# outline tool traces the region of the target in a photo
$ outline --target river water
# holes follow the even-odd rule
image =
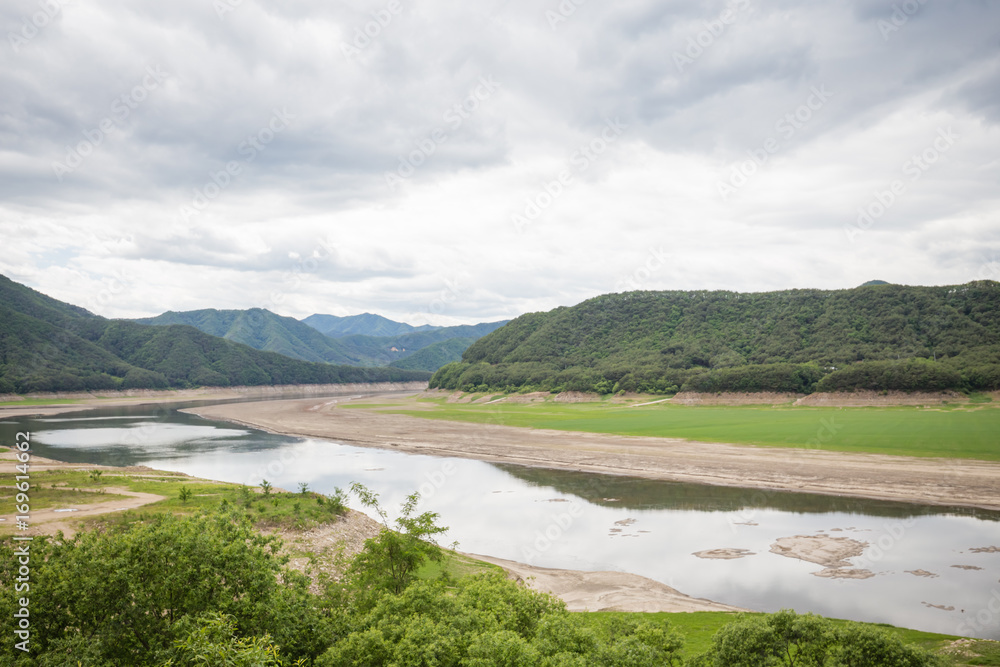
[[[0,444],[11,445],[16,431],[31,430],[34,454],[64,461],[122,466],[139,464],[216,480],[254,484],[265,478],[277,487],[294,490],[306,482],[311,490],[327,493],[358,480],[381,495],[382,505],[391,511],[412,491],[421,491],[420,510],[433,510],[449,529],[441,543],[457,542],[460,550],[556,568],[626,571],[652,578],[690,595],[760,611],[787,608],[841,618],[884,623],[944,633],[1000,639],[1000,552],[989,547],[1000,547],[1000,512],[738,489],[529,468],[464,459],[430,457],[340,444],[324,440],[281,436],[177,412],[184,404],[100,409],[47,417],[7,418],[0,422]],[[865,580],[831,579],[814,576],[823,567],[769,552],[777,538],[821,533],[852,538],[869,544],[863,555],[850,561],[877,574]],[[742,548],[754,554],[733,560],[706,560],[692,553],[717,548]]]

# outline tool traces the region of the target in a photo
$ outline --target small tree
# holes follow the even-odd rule
[[[399,594],[413,581],[415,571],[427,560],[441,561],[444,555],[433,540],[433,536],[446,532],[448,528],[435,525],[439,515],[433,512],[426,512],[413,516],[420,496],[415,492],[409,495],[401,506],[400,516],[396,521],[396,531],[390,528],[387,515],[378,503],[378,495],[356,481],[351,486],[351,491],[356,494],[363,505],[374,510],[382,521],[383,527],[378,536],[367,540],[363,551],[356,556],[348,570],[348,578],[361,590],[381,590]]]
[[[179,498],[183,504],[185,503],[193,496],[191,491],[187,486],[182,486],[179,492]]]
[[[309,484],[307,483],[300,483],[298,484],[300,492],[300,493],[304,495],[308,492],[309,488]]]
[[[269,496],[273,488],[271,484],[266,479],[262,479],[260,486],[262,492],[265,497]]]

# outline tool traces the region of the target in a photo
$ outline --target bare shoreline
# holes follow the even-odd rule
[[[185,389],[74,392],[56,392],[25,395],[0,395],[0,399],[11,399],[10,403],[0,406],[0,418],[37,415],[46,416],[97,408],[139,405],[154,405],[203,400],[245,400],[255,398],[263,400],[272,400],[276,397],[328,396],[365,394],[375,392],[404,392],[418,390],[426,387],[426,382],[414,382],[386,383],[347,383],[343,384],[212,387]],[[30,404],[31,399],[74,401],[60,404]],[[25,401],[29,405],[18,405],[19,401]]]
[[[746,446],[668,438],[609,435],[423,419],[359,409],[340,409],[341,399],[310,398],[207,406],[184,410],[203,417],[223,420],[284,435],[321,438],[349,444],[428,455],[459,457],[529,466],[754,489],[754,493],[788,491],[938,505],[1000,510],[1000,463],[971,460],[939,459]]]

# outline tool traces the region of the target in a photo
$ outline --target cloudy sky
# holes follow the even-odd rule
[[[463,3],[434,0],[170,0],[5,0],[0,12],[0,274],[108,317],[138,317],[170,310],[265,307],[284,315],[379,313],[410,322],[455,323],[500,319],[628,289],[727,289],[849,288],[873,278],[908,284],[952,284],[1000,276],[1000,2],[845,1],[491,0]]]

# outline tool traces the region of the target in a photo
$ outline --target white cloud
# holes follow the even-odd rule
[[[575,303],[596,294],[628,288],[753,290],[851,287],[872,278],[923,284],[956,283],[978,278],[1000,248],[997,207],[1000,7],[987,3],[927,2],[891,32],[879,27],[893,12],[882,3],[724,2],[582,4],[562,21],[547,15],[561,4],[510,0],[470,4],[361,0],[340,4],[243,0],[220,16],[211,4],[189,0],[140,6],[115,0],[66,3],[28,39],[38,0],[15,0],[0,9],[0,166],[0,271],[54,296],[115,316],[153,315],[168,309],[267,307],[284,314],[376,312],[417,322],[474,322]],[[960,137],[860,235],[844,234],[863,208],[904,174],[904,163],[950,126]],[[75,152],[81,160],[68,173],[52,167]],[[731,196],[721,197],[718,184],[740,182]],[[534,205],[537,211],[526,226],[513,223]],[[609,121],[624,129],[602,142]],[[131,281],[106,298],[123,275]],[[765,149],[764,164],[746,163]],[[817,105],[815,90],[831,92]]]

